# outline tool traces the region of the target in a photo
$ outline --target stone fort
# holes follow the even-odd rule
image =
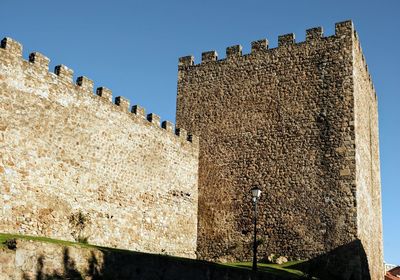
[[[116,97],[113,102],[111,90],[101,86],[94,91],[93,81],[83,76],[73,81],[73,71],[64,65],[56,66],[54,73],[48,71],[49,59],[38,52],[31,53],[26,61],[22,55],[22,44],[8,37],[1,40],[0,57],[0,179],[1,197],[0,232],[43,236],[65,240],[88,240],[91,244],[223,262],[251,259],[252,225],[253,217],[250,190],[255,184],[263,190],[259,205],[259,257],[273,253],[293,260],[317,258],[344,249],[346,257],[338,261],[340,267],[352,265],[356,268],[347,279],[383,279],[383,258],[377,98],[353,22],[336,23],[334,35],[324,36],[321,27],[307,30],[305,42],[296,42],[293,34],[279,36],[277,48],[270,48],[267,39],[251,42],[251,53],[243,54],[240,45],[227,47],[225,58],[219,59],[215,51],[203,52],[201,62],[196,64],[192,55],[179,58],[176,126],[152,113],[146,115],[144,109],[138,105],[131,106],[125,97]]]

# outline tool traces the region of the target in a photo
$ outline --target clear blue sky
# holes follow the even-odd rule
[[[58,64],[64,64],[75,70],[75,76],[85,75],[94,80],[96,86],[105,86],[113,90],[114,96],[121,95],[130,99],[132,104],[140,104],[150,112],[158,113],[162,118],[174,121],[178,57],[190,54],[195,55],[196,62],[200,60],[201,52],[215,49],[223,58],[227,46],[241,44],[245,52],[249,52],[250,42],[262,38],[268,38],[271,46],[277,46],[277,35],[294,32],[298,41],[304,40],[306,28],[323,26],[326,35],[333,35],[335,22],[352,19],[358,32],[379,99],[381,163],[385,257],[387,262],[400,264],[400,225],[399,221],[400,203],[399,169],[400,149],[400,95],[399,91],[400,47],[400,0],[366,1],[337,0],[333,1],[310,0],[250,1],[212,1],[168,0],[152,1],[92,0],[44,1],[1,0],[0,37],[10,36],[23,43],[25,58],[31,51],[40,51],[51,59],[51,68]]]

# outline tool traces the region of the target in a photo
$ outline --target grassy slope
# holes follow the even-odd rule
[[[289,267],[295,264],[302,262],[303,261],[293,261],[280,265],[276,264],[272,264],[258,263],[258,270],[264,272],[278,276],[293,277],[293,279],[299,279],[304,277],[305,276],[303,272],[299,271],[300,270],[290,269]],[[250,262],[242,262],[238,263],[232,263],[224,264],[228,266],[241,268],[251,270],[252,268],[252,263]]]
[[[7,246],[4,244],[7,240],[14,239],[19,239],[28,240],[51,243],[56,244],[63,246],[71,246],[96,249],[104,251],[124,252],[134,254],[148,254],[126,250],[104,247],[81,243],[59,240],[43,237],[23,235],[9,234],[4,234],[0,233],[0,248]],[[299,262],[289,262],[282,265],[272,264],[268,264],[258,263],[258,270],[263,273],[276,275],[293,279],[298,279],[304,276],[303,272],[296,270],[288,268],[290,266]],[[251,270],[252,263],[248,262],[243,262],[239,263],[229,263],[225,264],[209,263],[210,265],[214,265],[222,267],[229,267],[237,269]],[[164,257],[185,262],[199,262],[208,263],[203,261],[189,259],[177,257],[169,256],[165,255]]]
[[[5,246],[4,242],[11,239],[19,239],[36,241],[45,242],[62,245],[65,246],[77,246],[89,248],[98,248],[97,246],[93,246],[93,245],[74,242],[59,240],[44,237],[34,236],[25,235],[7,234],[0,233],[0,246]]]

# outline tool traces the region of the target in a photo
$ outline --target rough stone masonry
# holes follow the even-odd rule
[[[49,59],[39,53],[31,53],[28,61],[22,58],[22,45],[7,37],[1,43],[0,54],[0,213],[0,232],[43,236],[66,240],[86,241],[97,245],[194,258],[197,239],[198,139],[191,135],[188,142],[186,130],[180,129],[175,130],[170,122],[163,122],[160,128],[160,118],[154,114],[145,115],[143,108],[134,105],[129,113],[129,101],[119,96],[113,105],[111,91],[101,86],[93,95],[93,82],[85,77],[79,77],[76,84],[72,82],[73,71],[63,65],[57,66],[54,74],[48,71]]]
[[[269,49],[267,39],[251,43],[251,53],[242,55],[242,47],[238,45],[226,48],[226,58],[219,60],[216,51],[203,52],[201,63],[195,65],[193,56],[181,57],[179,62],[177,108],[177,125],[185,127],[200,137],[198,241],[198,258],[222,261],[251,259],[252,207],[249,190],[256,184],[263,191],[259,205],[259,226],[260,252],[265,256],[272,253],[295,259],[304,259],[326,255],[338,248],[351,248],[354,241],[361,240],[361,248],[354,250],[352,259],[343,259],[342,262],[357,263],[358,267],[348,279],[383,279],[382,229],[378,134],[377,98],[352,21],[336,23],[334,35],[324,38],[322,28],[307,29],[305,42],[296,43],[294,34],[279,36],[277,48]],[[368,264],[360,263],[366,253]]]
[[[180,57],[178,76],[177,125],[199,136],[200,140],[166,121],[160,126],[160,118],[154,114],[145,115],[143,108],[134,105],[130,113],[128,100],[118,96],[113,105],[111,91],[101,86],[93,95],[93,81],[79,76],[75,85],[72,81],[73,71],[63,65],[57,66],[54,74],[48,71],[49,59],[39,53],[33,53],[25,60],[19,43],[7,37],[0,44],[0,232],[38,235],[69,240],[88,240],[93,244],[181,256],[221,261],[251,259],[252,209],[249,191],[255,184],[262,188],[259,218],[260,258],[272,253],[294,259],[320,258],[345,251],[345,257],[334,256],[334,268],[341,271],[340,279],[383,279],[383,264],[377,99],[353,23],[348,21],[335,24],[335,35],[324,37],[321,27],[307,30],[305,42],[296,43],[293,34],[279,36],[277,48],[268,49],[268,40],[253,41],[250,53],[244,55],[239,45],[226,48],[226,59],[219,59],[214,51],[202,53],[202,62],[196,65],[192,56]]]

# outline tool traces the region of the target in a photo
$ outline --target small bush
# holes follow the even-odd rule
[[[7,248],[11,250],[16,250],[17,246],[17,240],[15,238],[9,239],[8,239],[2,243],[5,245],[6,245]]]
[[[258,247],[265,244],[266,242],[267,241],[263,238],[258,238],[256,241],[256,246]]]
[[[88,238],[89,238],[88,236],[84,237],[82,236],[78,236],[76,241],[80,243],[88,244]]]
[[[270,254],[267,258],[267,259],[269,262],[270,263],[276,263],[276,261],[278,257],[278,256],[274,254]]]
[[[72,228],[72,230],[71,234],[77,242],[88,244],[88,242],[89,236],[84,236],[83,233],[88,224],[91,222],[90,216],[91,215],[82,213],[82,211],[79,211],[79,212],[71,214],[69,217],[69,222]]]

